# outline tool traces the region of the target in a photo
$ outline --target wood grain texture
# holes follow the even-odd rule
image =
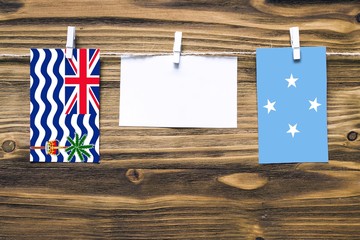
[[[258,157],[255,69],[255,55],[238,56],[238,129],[215,129],[125,128],[118,127],[118,114],[120,63],[119,58],[101,57],[101,164],[29,164],[29,57],[0,57],[0,63],[0,220],[0,239],[258,239],[360,239],[360,140],[356,135],[360,130],[360,105],[359,56],[328,56],[328,131],[330,163],[326,164],[300,164],[258,165]],[[360,25],[357,20],[360,9],[359,1],[324,1],[216,0],[212,1],[198,0],[122,0],[94,1],[68,0],[56,1],[34,0],[0,1],[0,54],[29,54],[29,48],[64,48],[66,40],[66,25],[77,26],[77,47],[100,48],[102,52],[172,52],[173,31],[183,31],[183,51],[209,52],[214,51],[254,51],[259,47],[289,47],[289,26],[300,26],[302,46],[326,46],[328,52],[360,52]]]

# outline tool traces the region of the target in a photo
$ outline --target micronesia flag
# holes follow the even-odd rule
[[[61,49],[31,49],[30,66],[30,162],[87,162],[98,163],[100,159],[99,150],[99,106],[100,94],[99,90],[100,78],[100,49],[73,49],[73,56],[70,60],[65,58],[65,50]]]
[[[277,163],[312,162],[328,162],[327,121],[327,101],[326,96],[327,92],[326,59],[326,47],[301,47],[301,58],[299,61],[293,60],[292,48],[269,48],[257,49],[256,54],[257,80],[258,120],[259,160],[260,164]]]

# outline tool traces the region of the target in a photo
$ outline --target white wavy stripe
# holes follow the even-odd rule
[[[30,102],[30,115],[32,113],[33,109],[33,105],[31,101]],[[31,140],[33,136],[33,131],[31,127],[30,128],[30,139],[28,140]],[[33,157],[30,153],[30,162],[33,162]]]
[[[87,135],[85,140],[84,145],[88,145],[90,144],[90,140],[91,140],[94,134],[94,132],[89,123],[90,117],[92,115],[88,114],[85,114],[84,117],[84,121],[83,123],[87,131]],[[91,157],[87,159],[87,162],[93,162],[94,158],[91,154]],[[87,150],[86,150],[86,151],[90,152]]]
[[[41,124],[41,117],[43,114],[45,109],[45,105],[43,101],[41,99],[41,91],[43,88],[45,84],[45,79],[41,72],[41,67],[43,63],[45,58],[45,54],[44,50],[40,49],[38,49],[39,53],[39,58],[35,66],[35,73],[39,79],[39,84],[34,94],[35,94],[35,99],[36,101],[39,105],[39,111],[35,117],[34,125],[38,128],[39,132],[39,136],[35,142],[35,146],[41,146],[42,142],[44,139],[45,134],[45,130]],[[39,161],[44,163],[45,159],[46,158],[41,158],[42,154],[40,149],[36,149],[35,152],[39,157],[40,155]]]
[[[63,136],[61,139],[57,139],[59,140],[59,146],[66,146],[67,138],[69,135],[69,129],[66,127],[65,122],[65,118],[67,115],[63,113],[62,115],[61,113],[59,120],[59,124],[62,129],[64,132]],[[67,162],[68,154],[65,150],[60,150],[60,154],[62,154],[64,158],[64,162]],[[61,92],[63,89],[60,92],[61,95]]]
[[[75,133],[77,133],[81,138],[82,132],[77,123],[77,119],[79,115],[77,114],[73,114],[71,118],[71,123],[72,127],[76,130],[75,131],[72,136],[69,137],[73,138],[75,137]],[[81,162],[81,161],[80,157],[76,154],[74,155],[75,157],[75,162]]]
[[[33,79],[31,75],[30,73],[30,91],[33,84]],[[30,116],[33,110],[33,105],[31,101],[30,102]],[[30,49],[30,65],[31,63],[31,62],[33,58],[33,53]],[[31,127],[30,128],[30,141],[33,135],[33,131]],[[33,162],[33,158],[31,154],[30,155],[30,162]]]
[[[96,151],[99,155],[100,157],[99,146],[100,132],[99,130],[99,135],[95,144],[95,149]],[[99,114],[97,114],[95,120],[95,124],[96,126],[100,131],[99,126]]]
[[[33,79],[31,75],[30,76],[30,91],[31,89],[31,88],[33,84]],[[30,65],[31,63],[31,62],[33,58],[33,53],[31,49],[30,52]],[[31,101],[30,102],[30,116],[33,110],[33,105]],[[33,131],[31,127],[30,128],[30,141],[33,136]],[[30,153],[30,162],[33,162],[33,157]]]
[[[92,65],[87,72],[87,77],[99,77],[99,75],[91,75],[91,73],[94,69],[96,65],[97,61],[98,62],[100,58],[100,49],[99,52],[94,61]],[[87,52],[89,56],[90,54],[90,50],[88,48]],[[96,48],[94,53],[98,50]],[[89,63],[90,65],[90,60]]]
[[[59,145],[61,146],[65,146],[67,141],[67,137],[68,137],[70,133],[65,123],[65,119],[67,115],[65,113],[66,110],[64,104],[65,106],[65,85],[63,84],[60,90],[59,95],[60,100],[64,107],[63,112],[60,114],[59,123],[60,126],[64,132],[62,139],[58,139],[59,141]],[[64,60],[63,60],[60,65],[60,74],[64,79],[65,73],[65,64]],[[61,154],[62,154],[64,158],[64,162],[67,162],[68,154],[65,150],[61,150],[60,153]]]
[[[57,77],[53,74],[54,69],[54,65],[58,55],[55,49],[50,49],[52,56],[47,67],[47,74],[48,72],[50,78],[51,84],[47,92],[47,98],[49,101],[51,105],[51,109],[49,114],[47,118],[47,125],[51,130],[51,135],[49,140],[55,140],[57,135],[58,131],[55,127],[53,121],[59,121],[56,119],[54,119],[54,117],[58,107],[57,104],[54,99],[54,91],[58,81]],[[58,157],[56,156],[58,155],[51,155],[51,162],[57,162]]]
[[[33,110],[33,105],[31,100],[30,103],[30,116]],[[30,75],[30,90],[33,84],[33,79]],[[30,128],[30,141],[33,136],[33,131],[31,127]],[[32,159],[32,155],[30,155],[30,161],[34,160]],[[32,59],[32,55],[31,53],[31,57]]]

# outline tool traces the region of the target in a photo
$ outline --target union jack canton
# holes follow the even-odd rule
[[[76,49],[74,52],[73,58],[65,60],[65,108],[66,114],[80,114],[99,113],[99,85],[100,79],[99,66],[99,49]]]

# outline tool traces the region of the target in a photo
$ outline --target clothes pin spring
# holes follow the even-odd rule
[[[173,61],[175,64],[179,64],[180,62],[181,49],[182,37],[182,32],[175,32],[174,46],[173,49]]]
[[[290,31],[291,45],[293,49],[293,59],[296,60],[300,60],[300,46],[299,31],[299,27],[293,27],[289,29],[291,30]]]
[[[66,58],[72,58],[73,56],[73,50],[75,47],[75,27],[71,26],[68,26],[67,36],[66,51]]]

